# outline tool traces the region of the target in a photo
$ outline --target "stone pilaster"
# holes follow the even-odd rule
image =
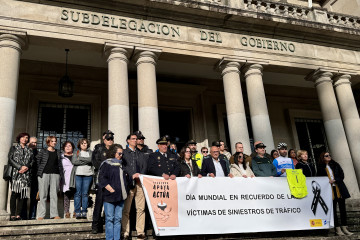
[[[360,124],[360,120],[353,93],[352,91],[350,79],[352,77],[349,75],[343,74],[334,77],[334,85],[341,115],[344,126],[348,144],[349,146],[355,171],[357,178],[358,184],[360,184]]]
[[[15,116],[18,84],[19,73],[20,57],[22,50],[22,48],[25,44],[25,37],[9,34],[2,34],[0,37],[0,110],[1,119],[0,128],[0,176],[3,176],[3,170],[8,161],[8,153],[13,141],[13,136]],[[1,177],[0,182],[0,220],[8,216],[6,212],[8,184]]]
[[[358,183],[357,181],[348,143],[346,137],[337,102],[335,95],[331,77],[334,75],[331,72],[318,69],[306,77],[307,80],[314,81],[318,96],[325,128],[327,139],[332,157],[341,164],[345,174],[345,182],[352,196],[356,198],[360,198]]]
[[[108,128],[114,132],[114,137],[115,143],[119,143],[126,147],[126,138],[130,131],[130,120],[128,76],[128,58],[130,51],[130,49],[118,47],[109,47],[105,46],[105,52],[107,56],[108,68]]]
[[[243,70],[246,81],[246,85],[251,118],[252,128],[254,136],[254,141],[262,141],[266,145],[268,150],[274,149],[274,142],[268,111],[266,99],[262,77],[262,73],[263,67],[259,64],[252,64],[245,66]]]
[[[226,105],[227,117],[230,139],[232,149],[235,149],[235,144],[238,142],[242,142],[244,147],[244,153],[251,154],[251,150],[248,130],[247,126],[246,117],[241,86],[239,71],[240,64],[237,62],[226,62],[221,65],[224,88],[225,99]]]
[[[143,134],[146,138],[146,144],[155,151],[157,148],[156,141],[160,136],[159,125],[158,106],[157,95],[156,72],[156,63],[158,55],[159,54],[152,51],[144,50],[140,50],[136,55],[137,76],[138,94],[138,105],[139,127]]]

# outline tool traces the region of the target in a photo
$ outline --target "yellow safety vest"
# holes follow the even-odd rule
[[[291,194],[296,198],[304,198],[308,193],[306,183],[306,178],[301,169],[286,169],[286,171],[287,179]]]
[[[199,153],[194,154],[192,156],[192,160],[195,160],[199,168],[200,169],[201,169],[203,160],[203,155]]]

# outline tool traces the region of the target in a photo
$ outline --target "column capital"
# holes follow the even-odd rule
[[[315,83],[315,87],[322,83],[330,82],[331,83],[333,82],[331,78],[332,78],[333,74],[328,70],[326,69],[320,68],[316,70],[315,70],[306,76],[305,79],[307,81],[312,81]]]
[[[4,32],[0,30],[0,48],[5,47],[7,47],[12,48],[17,50],[21,53],[23,48],[25,47],[27,43],[27,39],[26,34],[20,35],[22,34],[16,34],[4,33]]]
[[[252,75],[261,75],[262,77],[263,66],[260,64],[247,64],[243,66],[242,66],[241,70],[244,74],[245,78],[246,78]]]
[[[333,77],[334,82],[334,86],[335,88],[339,86],[344,84],[348,84],[351,85],[350,78],[351,80],[351,75],[345,74],[338,74]]]
[[[135,47],[132,45],[124,44],[120,44],[108,42],[106,42],[104,46],[103,52],[105,57],[107,58],[107,62],[110,62],[111,60],[118,59],[125,61],[127,63],[130,56],[133,54],[134,50]]]
[[[136,47],[135,50],[134,55],[136,63],[136,66],[143,63],[150,63],[154,65],[156,65],[156,63],[162,51],[161,49],[157,48],[150,48],[140,47]]]
[[[230,61],[232,62],[224,62],[219,65],[219,70],[221,70],[221,72],[222,76],[223,76],[229,73],[235,73],[239,74],[240,72],[239,67],[240,69],[241,64],[238,62]]]

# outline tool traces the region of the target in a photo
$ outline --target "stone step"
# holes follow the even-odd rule
[[[46,219],[42,220],[31,220],[11,221],[0,221],[0,230],[2,227],[11,226],[25,226],[29,225],[33,226],[36,225],[43,225],[64,224],[83,223],[91,223],[91,221],[86,219],[78,219],[80,220],[74,219]]]
[[[9,239],[9,236],[5,237],[0,237],[1,240],[5,239],[24,240],[73,240],[94,239],[105,239],[105,233],[97,234],[91,234],[90,232],[80,233],[74,233],[70,232],[72,233],[54,233],[50,234],[34,235],[25,235],[11,236]]]
[[[61,233],[82,232],[89,232],[91,229],[91,224],[89,223],[72,223],[74,224],[70,224],[48,225],[38,225],[20,226],[16,227],[12,226],[4,227],[1,228],[0,236],[13,236],[26,234],[27,235],[34,235],[52,233]]]

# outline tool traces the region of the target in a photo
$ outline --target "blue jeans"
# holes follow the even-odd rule
[[[88,194],[91,182],[92,182],[92,176],[79,176],[77,175],[75,179],[76,191],[75,195],[74,196],[74,203],[75,213],[87,213],[88,201]]]
[[[106,240],[119,240],[120,238],[121,226],[122,213],[124,205],[124,201],[120,201],[118,202],[111,203],[107,202],[104,202],[105,220],[105,228]]]

